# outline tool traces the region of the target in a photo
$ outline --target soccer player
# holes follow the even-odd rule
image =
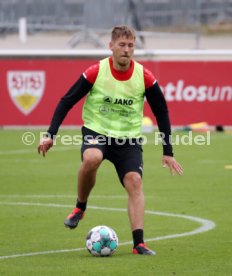
[[[143,165],[141,139],[141,129],[143,113],[144,97],[145,96],[156,118],[160,132],[164,134],[162,164],[169,167],[171,174],[175,172],[180,175],[183,173],[182,167],[173,156],[173,150],[170,141],[171,129],[166,101],[156,79],[152,73],[137,62],[131,58],[134,51],[136,38],[134,30],[128,26],[122,25],[113,28],[109,45],[112,55],[89,67],[80,77],[58,104],[55,111],[46,137],[41,140],[38,146],[38,153],[43,152],[43,157],[52,145],[59,128],[68,111],[87,94],[82,113],[84,124],[82,128],[83,141],[81,149],[82,162],[78,173],[77,194],[77,201],[76,206],[64,222],[65,226],[71,229],[75,228],[84,216],[89,195],[96,182],[96,172],[104,159],[111,161],[115,167],[120,181],[128,195],[128,213],[134,244],[132,254],[154,255],[155,251],[148,248],[144,242],[144,198],[142,178]]]

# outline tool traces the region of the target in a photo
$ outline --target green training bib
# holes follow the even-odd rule
[[[101,134],[112,137],[119,138],[136,138],[141,136],[141,131],[143,114],[144,96],[145,89],[143,67],[140,63],[134,62],[134,68],[133,73],[130,79],[126,81],[120,81],[115,79],[111,72],[109,58],[107,58],[100,61],[100,65],[97,78],[93,86],[86,99],[83,109],[83,116],[84,126]]]

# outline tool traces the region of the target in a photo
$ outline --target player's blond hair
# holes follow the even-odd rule
[[[136,38],[136,37],[134,29],[126,25],[119,25],[114,27],[111,33],[111,39],[112,41],[116,40],[120,37],[124,37],[123,36],[127,38],[131,38],[135,40]]]

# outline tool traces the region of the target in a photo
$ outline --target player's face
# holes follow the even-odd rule
[[[134,50],[135,44],[135,40],[132,38],[128,38],[124,36],[120,37],[116,40],[111,41],[109,45],[113,55],[113,65],[116,70],[124,71],[128,69],[130,65],[130,63]]]

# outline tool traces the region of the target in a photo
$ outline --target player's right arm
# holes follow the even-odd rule
[[[94,83],[98,73],[99,66],[93,65],[86,70],[76,82],[69,90],[61,99],[56,108],[54,114],[52,118],[51,123],[46,135],[40,142],[37,148],[39,155],[41,151],[44,157],[48,150],[52,147],[53,143],[53,138],[54,140],[59,128],[67,114],[73,106],[77,103],[85,96],[86,96],[91,89]]]
[[[59,128],[67,114],[72,108],[75,104],[79,102],[84,96],[86,96],[92,87],[92,85],[82,74],[81,76],[76,82],[69,90],[61,99],[56,108],[53,116],[51,122],[50,126],[47,132],[49,137],[53,139],[54,137],[57,133]]]

